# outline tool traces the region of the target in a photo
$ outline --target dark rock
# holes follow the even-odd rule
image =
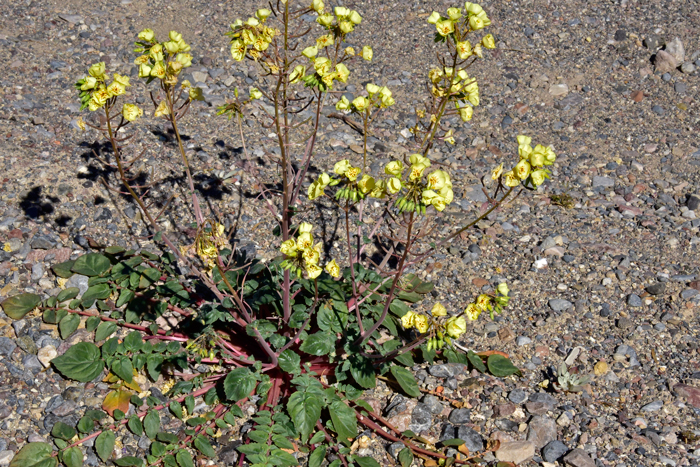
[[[429,394],[423,397],[422,402],[427,406],[429,410],[432,414],[437,415],[441,413],[443,409],[443,406],[439,398]]]
[[[631,307],[641,307],[643,303],[642,302],[641,298],[636,294],[629,294],[627,298],[627,305]]]
[[[481,452],[484,448],[484,444],[483,437],[477,432],[473,429],[466,426],[460,426],[457,432],[457,438],[465,441],[465,446],[469,451],[470,453]]]
[[[541,415],[547,412],[552,410],[556,407],[557,403],[556,399],[549,394],[545,393],[534,393],[529,398],[529,402],[525,404],[527,410],[534,415]]]
[[[553,463],[557,461],[567,453],[569,449],[562,441],[555,440],[548,443],[542,450],[542,456],[545,461]]]
[[[516,404],[519,404],[527,400],[528,396],[528,393],[524,390],[520,388],[516,388],[509,393],[508,398],[510,401]]]
[[[460,425],[464,424],[469,423],[471,417],[471,413],[470,409],[463,408],[459,408],[451,411],[450,415],[449,415],[448,419],[452,424],[456,425]]]
[[[445,364],[432,365],[428,370],[429,374],[434,377],[443,378],[453,377],[462,374],[466,373],[467,366],[463,364],[459,363],[449,363]]]
[[[530,421],[528,425],[528,431],[527,440],[532,441],[537,448],[541,448],[557,438],[557,427],[554,420],[546,416],[535,416]]]
[[[645,289],[649,294],[654,295],[659,295],[663,294],[666,288],[666,283],[662,282],[658,282],[653,284],[646,287]]]
[[[429,409],[427,405],[423,403],[418,403],[414,409],[412,415],[411,423],[408,428],[417,433],[429,430],[433,424],[432,414]]]
[[[7,337],[0,337],[0,355],[7,356],[9,357],[16,348],[17,346],[13,340]]]
[[[567,455],[564,458],[565,465],[572,467],[596,467],[596,463],[590,458],[586,452],[582,449],[577,448],[573,450]]]

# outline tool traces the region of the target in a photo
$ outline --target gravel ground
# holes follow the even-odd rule
[[[420,386],[465,403],[456,409],[446,399],[427,394],[420,401],[403,399],[381,383],[367,400],[400,428],[409,428],[432,440],[462,437],[471,451],[483,450],[485,438],[500,439],[502,448],[484,458],[533,465],[607,466],[652,465],[697,465],[700,460],[700,372],[698,307],[700,303],[700,156],[698,98],[700,59],[700,10],[696,1],[545,1],[483,2],[499,45],[473,72],[480,80],[482,102],[469,125],[455,119],[457,145],[437,147],[431,157],[449,166],[455,185],[455,203],[439,217],[445,231],[472,217],[483,197],[477,181],[501,161],[512,160],[518,134],[532,135],[535,143],[553,144],[558,155],[552,182],[488,219],[429,261],[423,275],[437,284],[433,295],[456,311],[481,291],[507,278],[513,303],[501,317],[477,322],[460,343],[467,348],[504,350],[523,371],[523,377],[502,379],[468,373],[459,364],[414,367]],[[21,292],[50,293],[59,286],[49,266],[85,252],[91,241],[150,248],[136,209],[108,192],[98,182],[104,174],[90,152],[103,150],[93,134],[76,131],[80,108],[72,85],[93,62],[106,61],[109,70],[135,75],[130,47],[138,30],[152,26],[160,35],[176,27],[192,45],[195,60],[188,77],[205,85],[206,102],[196,104],[183,126],[200,190],[208,197],[207,209],[233,230],[239,247],[268,258],[276,254],[269,235],[273,222],[262,217],[250,173],[274,181],[274,168],[262,161],[275,142],[251,121],[246,143],[253,156],[245,161],[236,129],[214,111],[235,89],[261,84],[255,70],[230,59],[224,33],[234,19],[249,16],[259,5],[247,0],[201,6],[196,2],[125,0],[93,5],[86,2],[15,0],[0,4],[0,163],[4,169],[0,185],[0,300]],[[93,338],[82,328],[63,343],[54,328],[34,316],[14,323],[0,311],[0,466],[5,466],[25,443],[45,439],[56,420],[75,424],[85,409],[98,407],[108,389],[104,383],[78,385],[45,368],[53,349],[62,354],[69,343]],[[364,15],[360,38],[375,47],[374,63],[355,67],[345,91],[352,96],[366,79],[391,87],[397,102],[369,140],[375,173],[392,155],[401,154],[420,87],[434,58],[433,29],[424,21],[431,11],[454,6],[448,3],[363,1],[350,5]],[[139,131],[148,149],[141,168],[156,177],[178,175],[172,140],[160,122],[145,117]],[[357,158],[358,135],[340,121],[323,116],[316,171],[327,170],[340,158]],[[562,361],[593,378],[580,393],[553,392],[542,387]],[[358,448],[393,466],[398,449],[369,433],[371,442]],[[179,200],[163,227],[182,235],[191,214]],[[220,464],[235,463],[237,431],[219,439]],[[121,439],[123,455],[140,455],[149,442],[127,434]],[[100,465],[91,446],[86,447],[87,465]],[[156,197],[181,189],[175,178]],[[221,184],[216,172],[233,172],[231,183]],[[158,383],[150,391],[159,398]]]

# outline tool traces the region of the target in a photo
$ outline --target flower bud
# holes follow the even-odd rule
[[[262,8],[257,10],[255,14],[258,19],[263,22],[270,16],[272,12],[268,9]]]
[[[508,289],[507,283],[503,282],[505,283],[501,283],[497,286],[497,290],[501,295],[508,296],[509,292],[509,287]]]

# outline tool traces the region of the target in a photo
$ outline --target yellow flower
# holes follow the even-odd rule
[[[483,310],[479,308],[476,304],[472,303],[470,303],[464,311],[465,314],[470,321],[474,321],[478,319],[480,315]]]
[[[446,308],[439,302],[438,302],[431,308],[431,313],[433,317],[439,317],[446,316],[447,314]]]
[[[442,212],[445,208],[447,204],[444,199],[440,196],[436,196],[438,197],[433,198],[431,203],[434,208],[438,211]]]
[[[494,169],[491,176],[492,180],[497,180],[502,175],[503,171],[503,164],[502,162],[499,166]]]
[[[413,165],[423,165],[427,168],[431,165],[431,161],[426,157],[425,157],[418,153],[412,153],[409,158],[409,162]]]
[[[518,134],[517,139],[519,146],[530,146],[532,139],[531,137],[523,135],[519,135]]]
[[[348,21],[340,21],[339,23],[339,27],[342,33],[344,34],[348,34],[354,30],[354,26],[352,22]]]
[[[555,162],[556,158],[556,154],[551,146],[549,146],[545,148],[545,164],[543,165],[551,165]]]
[[[446,183],[449,179],[449,175],[447,172],[440,170],[436,170],[427,176],[428,187],[433,190],[439,190],[444,187]]]
[[[255,14],[258,19],[262,22],[263,22],[272,14],[271,10],[263,8],[257,10]]]
[[[440,19],[435,25],[438,33],[442,36],[446,36],[454,32],[454,22],[449,19]]]
[[[306,72],[306,67],[302,65],[297,65],[292,72],[289,77],[290,83],[296,83],[300,81],[304,76]]]
[[[466,2],[464,7],[470,16],[475,15],[481,14],[484,11],[480,5],[475,3],[467,2]]]
[[[336,65],[336,73],[337,79],[343,83],[346,83],[350,73],[348,69],[344,64],[341,63]]]
[[[344,96],[342,96],[340,100],[337,102],[336,107],[337,110],[348,110],[350,107],[350,103],[348,99]]]
[[[88,105],[88,109],[91,111],[95,111],[102,107],[104,105],[104,101],[103,103],[98,102],[93,96]]]
[[[484,28],[485,26],[484,21],[480,18],[477,16],[471,16],[469,19],[469,23],[471,30],[476,31]]]
[[[245,58],[246,52],[246,45],[242,42],[238,40],[231,41],[231,54],[233,59],[237,61],[241,61]]]
[[[307,194],[309,200],[314,200],[319,197],[323,195],[324,195],[324,187],[321,185],[316,181],[315,181],[310,184]]]
[[[133,104],[125,103],[122,109],[122,114],[125,120],[132,122],[143,115],[143,110],[137,106]]]
[[[368,108],[369,104],[370,103],[368,99],[363,96],[357,96],[352,102],[353,106],[358,112],[362,112],[366,110]]]
[[[179,40],[178,43],[179,51],[182,52],[189,52],[191,49],[190,45],[189,45],[183,40]]]
[[[313,0],[311,4],[311,7],[316,13],[321,14],[323,11],[325,6],[323,0]]]
[[[423,204],[427,205],[431,205],[433,201],[439,197],[438,193],[437,193],[433,190],[425,190],[422,192],[422,196],[421,200]]]
[[[483,46],[484,47],[488,49],[494,49],[495,47],[495,40],[493,34],[489,34],[483,37],[481,42]]]
[[[317,17],[316,22],[325,27],[328,28],[331,26],[334,20],[334,16],[330,14],[325,14]]]
[[[401,189],[401,180],[397,178],[393,177],[388,180],[386,187],[386,190],[391,194],[393,194],[398,193]]]
[[[188,92],[189,96],[189,99],[192,100],[203,101],[204,99],[203,93],[201,88],[195,87],[190,87]]]
[[[141,55],[134,60],[134,64],[139,65],[146,63],[148,63],[149,59],[149,56],[147,55]]]
[[[361,168],[357,167],[349,167],[347,171],[346,171],[344,175],[352,182],[356,181],[357,178],[361,172]]]
[[[367,61],[371,61],[373,57],[373,51],[371,47],[367,45],[363,47],[362,52],[362,58]]]
[[[331,181],[330,177],[327,173],[324,173],[320,174],[317,180],[317,181],[320,185],[324,187],[328,186]]]
[[[166,78],[165,77],[166,73],[166,69],[164,64],[161,60],[155,64],[151,70],[150,75],[152,77],[156,77],[160,79]]]
[[[314,279],[318,278],[323,271],[323,269],[319,266],[315,264],[309,264],[304,266],[308,277],[310,279]]]
[[[415,316],[413,320],[414,327],[422,334],[428,332],[430,326],[429,323],[427,316],[423,315],[415,315]]]
[[[354,56],[356,53],[354,48],[349,46],[345,48],[345,53],[350,56]]]
[[[458,54],[461,59],[465,59],[472,55],[472,48],[471,43],[467,40],[461,42],[457,42],[456,47]]]
[[[311,264],[316,265],[318,262],[320,258],[320,253],[316,250],[312,248],[307,248],[309,249],[304,250],[302,255],[305,262],[305,265],[309,265]]]
[[[146,42],[150,42],[154,39],[155,35],[154,31],[151,29],[146,28],[148,29],[143,29],[138,35],[138,39],[139,39]]]
[[[441,15],[437,12],[433,11],[429,17],[428,16],[427,22],[434,25],[441,19]]]
[[[88,76],[83,79],[83,83],[80,88],[80,90],[85,91],[90,90],[95,88],[97,84],[97,79],[91,76]]]
[[[260,22],[257,18],[251,17],[246,21],[246,25],[254,27],[258,26],[260,23]]]
[[[543,152],[539,152],[533,151],[530,155],[530,163],[532,167],[540,167],[544,165],[545,163],[545,156]]]
[[[396,176],[400,176],[403,171],[404,167],[403,162],[399,161],[392,161],[386,164],[384,171],[386,174]]]
[[[125,87],[125,86],[120,83],[116,81],[113,81],[107,88],[107,89],[111,96],[118,96],[122,95],[126,92]]]
[[[401,319],[401,323],[403,328],[406,329],[410,329],[414,327],[414,320],[417,315],[412,311],[409,310]]]
[[[371,83],[367,83],[366,88],[367,91],[370,97],[374,95],[379,92],[382,88],[379,86],[375,84]]]
[[[521,180],[525,180],[529,176],[531,169],[530,163],[527,160],[523,159],[515,166],[514,171]]]
[[[335,259],[332,259],[331,261],[326,264],[325,269],[328,274],[335,278],[339,278],[341,273],[340,268]]]
[[[466,320],[461,316],[457,317],[452,317],[447,320],[445,324],[445,329],[447,334],[453,339],[457,339],[466,332]]]
[[[337,17],[345,17],[349,15],[351,10],[345,7],[339,6],[334,7],[334,12]]]
[[[386,182],[381,179],[379,180],[375,180],[375,186],[373,190],[369,194],[370,197],[381,199],[385,198],[387,193],[386,188]]]
[[[483,52],[481,44],[477,44],[474,46],[473,53],[480,58],[483,58]]]
[[[486,310],[490,308],[491,297],[490,296],[485,294],[482,294],[477,297],[476,303],[475,301],[477,307],[483,310]]]
[[[297,238],[297,249],[301,250],[305,250],[311,248],[313,244],[313,235],[309,232],[302,232]]]
[[[375,179],[368,174],[364,174],[361,180],[357,184],[360,191],[364,194],[371,192],[375,188],[376,184]]]
[[[92,99],[96,102],[101,106],[105,104],[107,100],[111,97],[112,97],[111,93],[102,85],[102,87],[93,93]]]
[[[292,257],[296,255],[297,251],[296,243],[293,239],[289,239],[289,240],[282,242],[280,250],[282,253],[289,257]]]
[[[309,46],[302,51],[302,55],[309,59],[313,59],[318,54],[318,50],[316,46]]]
[[[361,15],[356,11],[352,10],[348,16],[348,18],[353,24],[358,25],[361,23],[362,19]]]
[[[319,75],[323,76],[327,74],[330,70],[331,64],[332,66],[331,60],[325,57],[318,57],[314,62],[314,68]]]
[[[515,187],[519,185],[521,180],[519,178],[512,169],[504,174],[503,182],[506,186],[511,187]]]
[[[320,36],[316,41],[316,46],[318,50],[322,49],[331,45],[333,45],[334,41],[334,38],[332,34],[328,34],[326,35]]]
[[[530,176],[531,176],[531,180],[532,182],[535,187],[540,186],[546,180],[547,176],[547,172],[543,169],[540,169],[533,171]]]
[[[105,76],[105,62],[98,62],[100,63],[93,64],[89,69],[89,75],[97,79],[98,80],[104,80]]]
[[[82,117],[79,117],[76,122],[77,125],[80,130],[85,131],[86,129],[86,125]],[[5,251],[11,251],[6,249]],[[7,243],[6,245],[8,245]]]
[[[334,165],[334,172],[339,175],[343,175],[349,170],[351,166],[349,162],[350,161],[346,159],[338,162]]]
[[[453,7],[447,9],[447,13],[449,18],[453,21],[457,21],[462,15],[461,9]]]
[[[302,222],[298,227],[298,232],[299,234],[306,233],[310,233],[313,229],[313,225],[309,223],[305,222]]]
[[[508,289],[507,283],[503,282],[504,283],[500,283],[497,287],[497,290],[501,295],[508,296],[509,292],[509,287]]]
[[[159,61],[163,61],[164,59],[162,51],[162,47],[160,44],[156,44],[151,47],[149,55],[151,59],[152,59],[157,62]]]
[[[473,115],[473,109],[471,106],[465,105],[464,107],[460,107],[458,111],[459,111],[460,117],[464,122],[470,121],[472,119]]]
[[[176,61],[181,64],[183,68],[186,68],[191,66],[192,62],[192,55],[187,53],[179,53],[175,58]]]
[[[123,76],[116,73],[112,76],[114,77],[114,81],[119,83],[125,87],[130,86],[130,78],[127,76]]]
[[[252,100],[256,100],[262,98],[262,92],[258,89],[255,87],[251,87],[249,91],[250,99]]]
[[[164,100],[160,102],[155,111],[154,116],[157,117],[170,114],[170,109],[169,109],[165,100]]]
[[[175,41],[168,41],[163,43],[163,45],[168,52],[168,53],[172,54],[176,54],[179,50],[179,46],[177,42]]]

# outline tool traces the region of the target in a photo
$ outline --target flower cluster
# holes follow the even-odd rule
[[[125,94],[126,88],[130,86],[130,77],[114,73],[113,80],[110,84],[106,84],[107,76],[104,62],[100,62],[92,65],[89,69],[88,75],[76,82],[75,87],[80,92],[81,106],[81,110],[87,108],[91,111],[95,111],[103,107],[112,99]],[[135,105],[131,104],[124,104],[122,116],[128,121],[133,121],[142,115],[143,111]]]
[[[208,270],[214,269],[220,250],[226,246],[228,242],[225,232],[225,226],[214,221],[208,221],[209,227],[202,227],[198,232],[193,244],[186,247],[180,247],[182,255],[192,256],[195,253],[202,261]]]
[[[465,122],[471,120],[473,113],[473,107],[480,105],[479,88],[476,79],[469,76],[464,69],[460,70],[455,73],[454,69],[450,67],[446,67],[442,69],[432,69],[429,73],[429,78],[433,85],[431,91],[434,97],[453,96],[456,108],[459,113],[461,119]]]
[[[477,31],[489,26],[491,22],[481,6],[475,3],[465,2],[464,12],[459,8],[453,7],[447,9],[447,16],[443,16],[439,13],[434,11],[427,20],[430,24],[434,24],[439,35],[443,37],[453,35],[456,28],[463,24],[468,26],[470,31]]]
[[[312,233],[313,227],[311,224],[304,222],[299,225],[296,240],[291,238],[281,244],[280,251],[285,257],[281,264],[282,268],[294,271],[299,278],[304,276],[309,279],[314,279],[318,278],[323,270],[319,265],[320,255],[323,243],[319,242],[314,245],[314,241]],[[334,259],[325,264],[325,271],[334,278],[340,278],[340,268]]]
[[[167,85],[177,85],[178,76],[184,68],[190,67],[192,63],[192,55],[188,53],[191,49],[190,45],[185,42],[181,34],[176,31],[169,31],[169,41],[161,42],[156,41],[154,30],[144,29],[138,35],[135,52],[142,54],[133,61],[139,68],[139,77],[151,80],[160,79]]]
[[[409,157],[410,166],[407,177],[403,181],[404,164],[400,161],[391,161],[385,167],[384,172],[391,177],[386,182],[386,191],[391,194],[396,194],[405,188],[406,192],[398,197],[395,204],[399,212],[410,211],[424,214],[426,206],[432,205],[436,210],[443,211],[454,199],[452,182],[448,172],[439,169],[432,172],[423,180],[424,171],[432,164],[428,158],[416,153]]]
[[[309,187],[307,194],[311,201],[325,194],[324,190],[328,186],[335,186],[345,180],[346,185],[335,194],[335,199],[346,199],[355,202],[368,196],[375,198],[385,198],[387,193],[385,180],[377,179],[368,174],[362,174],[362,168],[351,166],[349,160],[345,159],[338,162],[334,165],[334,170],[335,174],[340,175],[342,179],[336,179],[323,172]]]
[[[556,161],[556,154],[551,146],[546,147],[539,144],[533,149],[531,145],[531,137],[522,135],[518,135],[517,140],[519,144],[518,153],[519,151],[520,160],[513,169],[507,172],[503,173],[503,164],[501,164],[492,171],[492,180],[502,180],[503,184],[509,187],[517,187],[522,181],[526,186],[537,187],[543,183],[550,175],[550,171],[543,167],[551,165]]]
[[[497,295],[480,294],[476,300],[468,305],[463,312],[471,322],[477,320],[483,311],[488,311],[492,319],[493,319],[495,313],[501,313],[503,308],[508,305],[509,299],[508,295],[509,289],[506,283],[500,283],[497,287]]]
[[[451,344],[451,339],[457,339],[466,332],[466,321],[464,317],[460,315],[451,317],[443,321],[439,320],[447,315],[447,309],[438,301],[431,310],[431,318],[423,314],[414,312],[409,310],[401,319],[402,326],[406,329],[416,328],[422,335],[427,333],[432,329],[436,330],[434,334],[428,341],[428,350],[437,349],[441,349],[445,343]]]
[[[241,61],[247,56],[256,61],[262,56],[272,42],[278,31],[265,25],[266,19],[273,13],[268,9],[262,8],[257,10],[254,17],[250,17],[244,24],[240,19],[230,26],[231,30],[228,34],[231,38],[231,54],[234,60]]]
[[[385,86],[379,86],[369,82],[366,86],[368,96],[358,96],[350,102],[344,95],[336,104],[336,109],[340,111],[362,113],[373,107],[384,109],[394,105],[395,101],[390,90]]]

